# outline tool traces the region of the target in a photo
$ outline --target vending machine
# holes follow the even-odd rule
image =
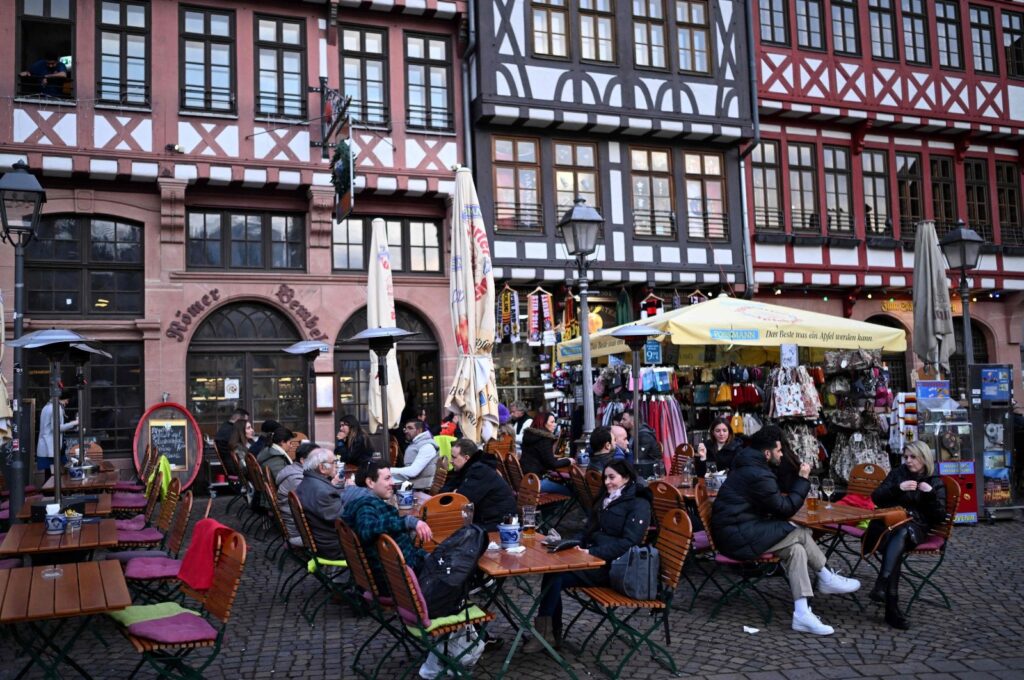
[[[955,478],[960,486],[961,494],[954,521],[959,524],[973,524],[978,522],[979,514],[975,472],[975,448],[973,438],[973,429],[968,410],[950,397],[949,381],[921,381],[916,384],[919,438],[933,449],[939,475]]]
[[[1015,455],[1012,403],[1013,367],[1005,364],[976,364],[969,367],[969,395],[978,473],[977,480],[979,491],[979,510],[985,519],[1012,518],[1015,510],[1024,508],[1024,502],[1018,498],[1013,482],[1016,466],[1020,464]]]

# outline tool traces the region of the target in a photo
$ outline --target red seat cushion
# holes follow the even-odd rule
[[[939,535],[934,535],[934,534],[927,537],[925,541],[924,541],[914,548],[914,551],[932,551],[941,549],[945,543],[945,538]]]
[[[144,494],[113,493],[111,501],[112,508],[145,508],[148,502]]]
[[[754,560],[735,560],[717,552],[715,559],[716,563],[732,565],[740,565],[756,561]],[[771,560],[775,558],[774,553],[764,553],[755,559],[759,560]]]
[[[866,530],[854,525],[842,525],[838,528],[843,532],[854,537],[861,538],[864,534]]]
[[[136,623],[128,626],[127,630],[132,635],[165,644],[180,644],[216,640],[217,632],[205,618],[184,612],[173,616]]]
[[[144,580],[176,578],[182,561],[165,557],[138,557],[128,561],[124,569],[124,575],[126,579]]]
[[[138,531],[127,531],[117,530],[117,539],[118,543],[149,543],[160,542],[163,538],[163,533],[157,529],[152,527],[148,527]]]

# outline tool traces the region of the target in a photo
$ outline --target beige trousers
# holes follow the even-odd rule
[[[815,542],[811,530],[803,527],[797,527],[767,551],[775,554],[780,558],[790,584],[794,599],[805,597],[813,597],[813,590],[810,578],[809,568],[816,573],[826,565],[826,559],[824,554]]]

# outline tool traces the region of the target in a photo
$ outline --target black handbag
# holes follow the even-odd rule
[[[639,600],[652,600],[657,598],[660,572],[660,556],[658,550],[652,546],[633,546],[625,553],[613,561],[610,566],[609,578],[611,587],[615,590],[631,598]]]

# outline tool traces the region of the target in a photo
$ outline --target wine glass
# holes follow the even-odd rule
[[[827,477],[821,480],[821,491],[826,495],[827,503],[824,509],[832,509],[831,500],[832,495],[835,491],[835,484],[833,478]]]

